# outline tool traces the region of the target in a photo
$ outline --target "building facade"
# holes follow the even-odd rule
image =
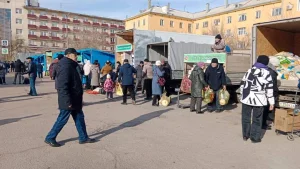
[[[233,48],[249,49],[251,45],[251,32],[253,24],[288,18],[299,17],[300,15],[300,0],[249,0],[229,5],[228,0],[224,0],[224,6],[211,9],[209,4],[206,5],[206,10],[200,12],[194,13],[185,12],[170,8],[170,3],[166,6],[160,7],[150,5],[148,9],[136,15],[125,20],[125,24],[126,30],[133,29],[170,31],[173,32],[212,35],[221,34]]]
[[[24,2],[24,0],[14,0],[9,2],[6,0],[0,0],[0,5],[2,9],[11,9],[11,41],[22,39],[26,48],[26,52],[37,53],[42,53],[46,51],[58,51],[63,50],[68,47],[83,48],[95,48],[110,52],[114,51],[115,39],[115,33],[125,29],[124,22],[121,20],[81,14],[49,9],[39,7],[39,2],[32,1]]]

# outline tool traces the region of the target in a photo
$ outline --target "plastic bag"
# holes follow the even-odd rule
[[[116,89],[115,88],[116,94],[116,95],[121,96],[123,96],[123,93],[121,85],[118,83],[117,83],[115,87]]]
[[[220,105],[224,106],[224,105],[228,104],[230,96],[229,92],[226,90],[220,90],[219,93],[219,101]]]
[[[161,98],[159,102],[159,104],[165,107],[166,107],[170,104],[171,98],[172,97],[168,97],[167,98],[166,93],[164,93]]]
[[[210,90],[203,91],[203,101],[208,104],[209,103],[213,102],[214,98],[214,93],[212,89],[208,89]]]

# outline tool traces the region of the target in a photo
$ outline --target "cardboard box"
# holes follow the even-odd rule
[[[291,132],[292,130],[293,125],[294,127],[294,131],[299,130],[300,130],[300,116],[297,116],[293,117],[293,115],[292,116],[294,110],[292,109],[276,109],[275,116],[275,129],[284,132]],[[294,117],[294,122],[293,124],[293,119]]]

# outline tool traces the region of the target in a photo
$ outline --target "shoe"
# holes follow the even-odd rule
[[[122,102],[121,104],[123,105],[127,105],[127,103]]]
[[[219,113],[223,112],[221,111],[223,110],[217,110],[214,112]]]
[[[190,110],[190,112],[195,112],[197,110]]]
[[[52,147],[60,147],[61,145],[54,140],[49,141],[51,140],[45,140],[44,142]]]
[[[260,143],[261,141],[261,139],[257,140],[251,139],[251,142],[254,143]]]
[[[30,96],[32,96],[32,94],[30,93],[26,93]]]
[[[134,99],[132,102],[133,105],[136,105],[136,101]]]
[[[210,109],[212,110],[208,110],[209,113],[211,113],[215,110]]]
[[[152,104],[152,106],[159,107],[159,104]]]
[[[15,85],[16,85],[16,83],[12,83]]]
[[[270,125],[263,125],[262,129],[267,130],[272,130],[272,126]]]
[[[144,98],[144,100],[149,101],[147,100],[152,100],[152,98]]]
[[[79,144],[94,143],[97,142],[95,141],[97,140],[89,138],[85,141],[79,141]]]
[[[243,137],[243,140],[246,141],[250,138],[247,137]]]
[[[202,111],[198,112],[196,113],[198,114],[204,114],[204,112]]]

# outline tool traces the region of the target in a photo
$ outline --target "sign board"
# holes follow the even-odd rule
[[[1,42],[2,46],[7,47],[8,47],[8,40],[2,40]]]
[[[46,52],[46,54],[45,52],[47,58],[49,56],[52,57],[52,52]]]
[[[9,54],[8,48],[2,48],[2,54]]]
[[[205,53],[203,54],[185,54],[184,57],[184,62],[187,63],[199,63],[197,62],[211,63],[211,61],[213,58],[217,58],[220,64],[221,63],[226,63],[226,58],[227,54],[225,53]]]
[[[116,52],[125,52],[132,51],[133,47],[132,48],[132,44],[123,44],[121,45],[117,45],[116,48]]]

